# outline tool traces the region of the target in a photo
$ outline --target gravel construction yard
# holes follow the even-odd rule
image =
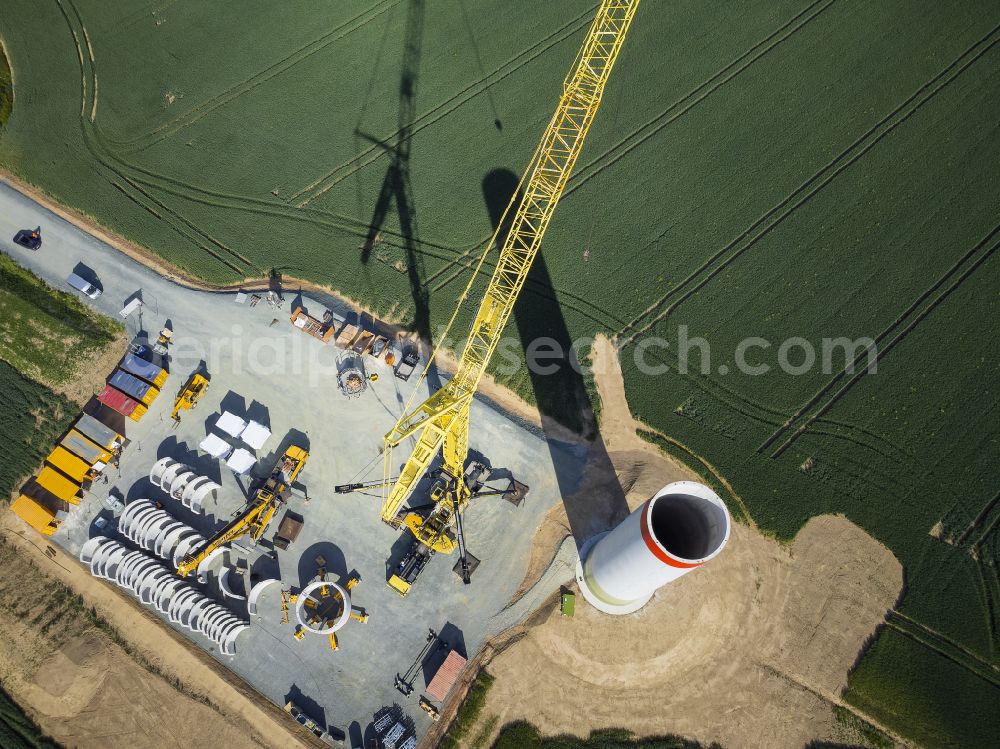
[[[447,558],[433,558],[408,597],[401,598],[383,583],[405,548],[398,533],[378,521],[378,498],[363,494],[335,495],[333,485],[381,477],[380,439],[397,418],[417,379],[404,384],[382,362],[368,365],[379,377],[360,398],[348,400],[335,388],[336,348],[297,331],[289,322],[290,306],[299,294],[285,289],[283,306],[234,304],[235,294],[195,291],[165,280],[3,186],[3,199],[15,203],[17,219],[45,225],[45,247],[36,253],[5,245],[15,258],[55,286],[81,262],[95,273],[105,291],[93,304],[104,313],[116,316],[124,301],[139,291],[145,304],[125,321],[132,335],[154,337],[168,321],[174,331],[169,377],[160,396],[139,423],[130,422],[119,472],[109,467],[109,483],[97,483],[56,534],[53,540],[73,554],[94,534],[115,535],[95,528],[98,517],[114,518],[102,501],[112,491],[131,501],[142,498],[160,501],[168,512],[206,533],[220,526],[243,504],[248,479],[238,480],[223,464],[196,450],[224,409],[268,424],[273,436],[257,454],[257,472],[264,476],[289,442],[308,448],[310,457],[298,480],[306,490],[293,496],[287,509],[305,518],[301,536],[285,551],[273,551],[268,543],[245,551],[239,544],[213,562],[203,592],[246,618],[245,602],[223,598],[216,582],[223,565],[231,567],[242,557],[255,578],[281,577],[283,587],[302,588],[316,575],[316,557],[321,555],[332,578],[358,571],[363,582],[353,591],[353,602],[370,613],[366,625],[352,620],[341,633],[339,652],[332,652],[325,637],[292,638],[292,626],[281,624],[280,586],[271,586],[260,599],[260,615],[238,641],[235,656],[222,656],[201,635],[188,635],[275,703],[295,702],[322,724],[364,730],[378,709],[400,702],[421,734],[429,721],[415,703],[434,663],[416,677],[415,694],[407,700],[393,688],[393,679],[415,660],[431,627],[463,653],[473,657],[486,638],[512,622],[501,614],[526,574],[533,531],[546,511],[560,500],[560,486],[580,470],[584,449],[572,443],[546,445],[533,428],[482,400],[473,406],[472,450],[486,456],[495,469],[507,469],[532,489],[520,509],[496,497],[472,504],[465,519],[469,550],[483,560],[470,587],[463,586]],[[148,482],[149,468],[166,455],[182,461],[223,485],[201,515],[195,515]],[[169,416],[174,395],[202,361],[211,375],[211,386],[201,401],[173,430]],[[325,307],[348,313],[331,299],[306,296],[297,301],[319,317]],[[11,235],[8,217],[0,218],[1,235]],[[242,587],[234,572],[230,579],[236,592]]]

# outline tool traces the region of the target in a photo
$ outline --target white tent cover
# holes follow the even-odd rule
[[[246,421],[231,412],[225,411],[220,417],[216,423],[216,427],[220,430],[234,437],[238,436],[242,432],[246,426]]]
[[[227,461],[227,465],[235,474],[242,475],[248,472],[255,464],[256,460],[253,454],[242,448],[236,449]]]
[[[271,434],[270,430],[263,425],[255,421],[250,421],[241,434],[240,439],[253,449],[257,450],[261,449]]]
[[[199,448],[210,455],[215,458],[222,458],[228,454],[231,449],[230,444],[214,433],[210,433],[199,443]]]

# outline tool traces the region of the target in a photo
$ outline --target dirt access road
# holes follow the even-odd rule
[[[672,733],[728,747],[801,747],[816,739],[860,744],[858,733],[835,717],[833,708],[861,647],[899,597],[903,582],[901,565],[888,550],[843,517],[823,516],[809,521],[790,546],[782,546],[746,524],[735,524],[728,548],[715,561],[662,589],[640,612],[624,617],[603,616],[579,598],[575,618],[563,618],[554,608],[521,638],[498,653],[487,668],[496,678],[478,724],[468,735],[476,738],[493,723],[492,739],[499,727],[516,720],[532,721],[543,733],[584,735],[597,728],[626,727],[641,735]],[[668,481],[698,478],[636,436],[612,345],[604,339],[595,348],[595,367],[604,418],[601,428],[607,453],[617,476],[589,477],[591,489],[618,478],[632,510]],[[537,574],[569,531],[565,509],[556,506],[538,530],[535,570]]]

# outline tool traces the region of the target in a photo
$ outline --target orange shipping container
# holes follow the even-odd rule
[[[46,462],[60,471],[64,474],[78,483],[82,483],[90,470],[91,465],[82,459],[71,453],[61,446],[57,446],[50,455],[46,458]]]

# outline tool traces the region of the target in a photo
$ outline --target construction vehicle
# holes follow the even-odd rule
[[[278,509],[286,504],[291,494],[291,487],[309,456],[304,449],[294,446],[289,446],[268,477],[249,503],[222,529],[195,551],[183,558],[176,571],[179,576],[185,577],[197,569],[200,563],[214,551],[225,544],[247,535],[256,543],[260,540]]]
[[[447,644],[442,641],[433,629],[429,629],[425,644],[420,653],[404,675],[397,674],[394,680],[394,687],[405,696],[410,696],[413,691],[413,683],[417,674],[422,668],[425,661],[441,647],[448,648]]]
[[[394,527],[405,526],[428,552],[450,553],[465,550],[461,535],[461,515],[473,494],[466,477],[471,404],[482,377],[499,342],[598,109],[608,79],[640,0],[603,0],[576,59],[574,69],[565,79],[561,98],[513,198],[461,296],[445,332],[438,340],[445,341],[477,278],[491,246],[500,244],[499,256],[476,313],[453,378],[420,405],[404,408],[404,415],[384,438],[383,477],[395,472],[394,449],[414,437],[416,443],[396,481],[383,494],[381,520]],[[432,491],[433,508],[425,514],[402,509],[440,450],[443,458],[441,478]],[[422,374],[423,380],[435,358],[432,354]],[[460,560],[463,578],[469,566]]]
[[[177,397],[171,413],[171,418],[176,426],[180,421],[180,411],[193,409],[202,395],[206,392],[210,381],[204,376],[198,372],[194,372]]]
[[[396,377],[404,381],[408,381],[419,362],[419,356],[415,349],[410,349],[404,353],[400,362],[394,371]]]
[[[386,584],[401,596],[406,595],[429,560],[439,549],[419,538],[414,530],[414,540]],[[501,496],[516,506],[520,505],[529,488],[511,478],[504,489],[486,485],[490,475],[490,468],[478,461],[471,461],[466,468],[462,480],[469,493],[469,499],[478,497]],[[413,532],[413,527],[418,527],[420,520],[431,514],[446,495],[453,482],[442,468],[429,472],[434,482],[430,491],[431,503],[408,508],[403,521]],[[454,570],[462,579],[464,584],[471,584],[471,576],[479,564],[479,559],[469,553],[465,547],[461,515],[456,513],[453,532],[449,533],[449,538],[453,537],[460,554]]]

